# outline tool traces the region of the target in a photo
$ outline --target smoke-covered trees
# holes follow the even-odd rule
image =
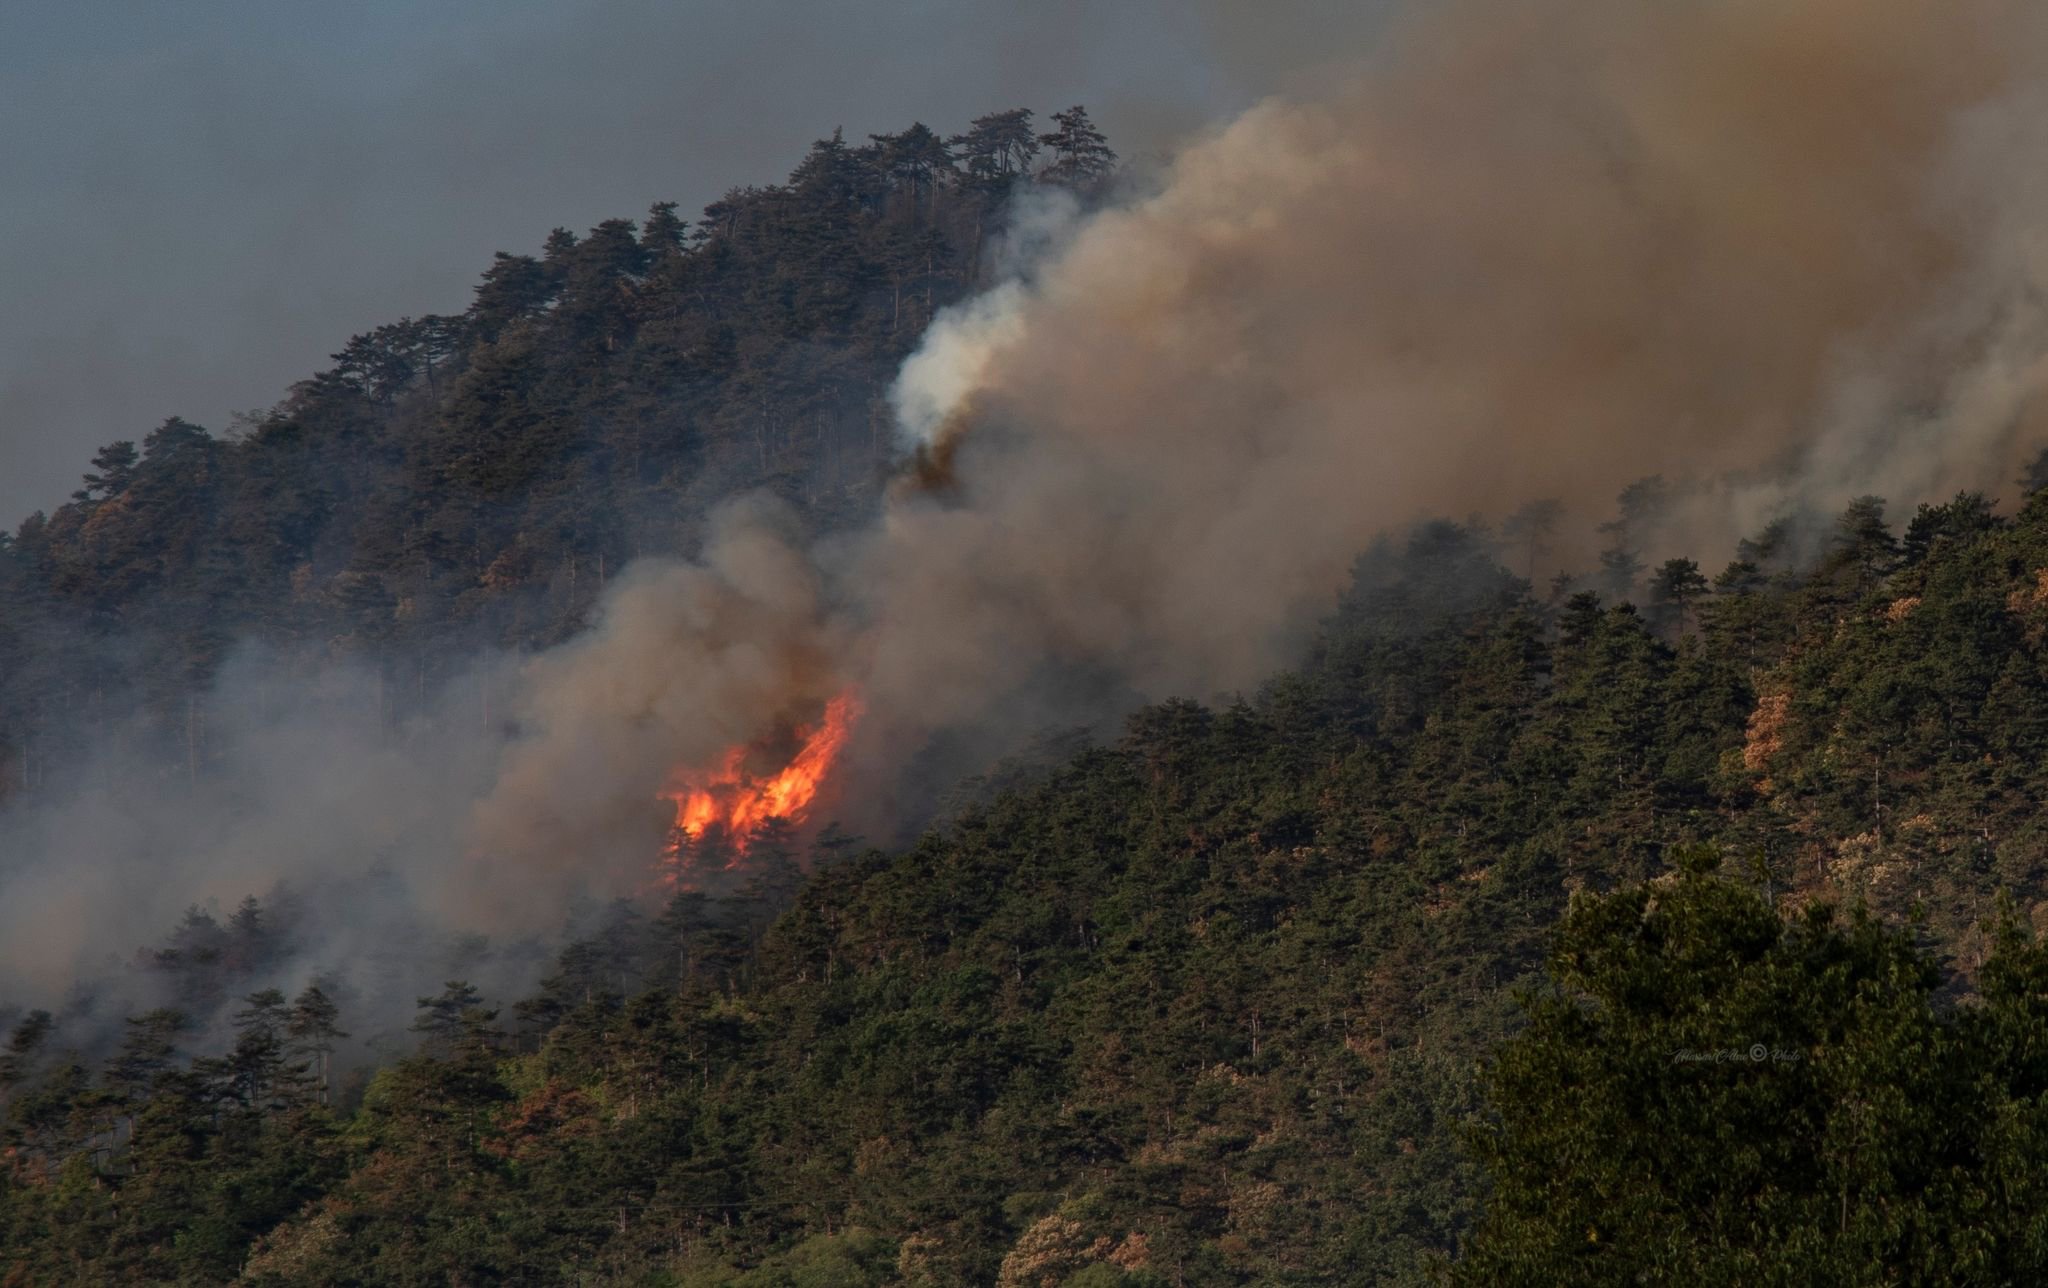
[[[2048,499],[2008,514],[1979,495],[1921,507],[1898,540],[1873,497],[1840,516],[1789,515],[1729,551],[1676,548],[1678,484],[1634,484],[1596,534],[1539,502],[1503,523],[1428,522],[1366,551],[1302,667],[1251,693],[1145,707],[1106,746],[1059,739],[955,793],[940,826],[892,853],[766,827],[743,856],[716,830],[686,840],[688,886],[586,915],[523,997],[453,980],[383,1032],[337,978],[306,983],[302,916],[289,898],[194,909],[133,963],[136,1013],[12,1012],[0,1067],[0,1244],[30,1282],[541,1282],[575,1275],[680,1282],[1414,1283],[1464,1248],[1468,1277],[1567,1281],[1590,1267],[1706,1279],[1740,1267],[1792,1282],[1868,1278],[1895,1258],[1929,1277],[2029,1278],[2043,966],[2014,921],[1979,929],[2003,889],[2025,916],[2048,906]],[[207,734],[184,699],[239,635],[357,658],[388,680],[395,725],[448,658],[479,639],[523,647],[572,632],[609,576],[635,552],[689,548],[708,502],[748,486],[779,491],[818,529],[853,521],[873,502],[889,452],[882,389],[931,313],[979,283],[983,234],[1049,151],[1045,181],[1097,186],[1114,155],[1077,108],[1042,138],[1018,108],[943,140],[931,129],[817,143],[784,184],[732,191],[688,227],[669,204],[494,261],[463,315],[404,321],[357,336],[277,407],[216,437],[178,420],[99,454],[80,500],[0,541],[0,793],[42,790],[80,764],[84,722],[146,712],[166,774],[209,773]],[[1735,1081],[1776,1068],[1675,1067],[1661,1046],[1737,1027],[1801,1044],[1792,1082]],[[1731,876],[1707,872],[1699,841],[1720,839]],[[1781,912],[1862,903],[1867,921]]]
[[[733,190],[689,228],[671,203],[656,203],[644,221],[604,219],[582,236],[556,228],[536,254],[498,253],[462,314],[402,319],[352,337],[280,402],[216,436],[178,419],[100,450],[72,503],[22,524],[0,555],[0,800],[63,777],[95,733],[139,715],[166,763],[203,773],[213,751],[183,706],[240,639],[293,649],[314,643],[388,672],[391,693],[422,703],[453,657],[479,642],[529,648],[573,633],[614,571],[640,553],[691,551],[710,508],[734,492],[763,487],[797,503],[823,528],[870,514],[895,445],[888,432],[887,385],[936,310],[985,283],[982,250],[1040,151],[1027,108],[984,115],[956,138],[921,123],[854,145],[837,135],[819,142],[782,185]],[[1081,110],[1062,113],[1054,182],[1095,182],[1114,156]]]
[[[1512,563],[1519,554],[1516,571],[1533,585],[1540,563],[1549,558],[1566,509],[1559,500],[1547,498],[1525,504],[1501,524],[1501,536]]]
[[[1634,593],[1637,579],[1643,568],[1644,545],[1651,537],[1669,493],[1668,485],[1661,476],[1652,476],[1630,484],[1617,498],[1617,515],[1599,525],[1598,531],[1610,540],[1599,556],[1601,589],[1612,598],[1627,598]]]
[[[1889,568],[1898,551],[1898,543],[1885,520],[1885,502],[1882,497],[1862,496],[1853,500],[1837,521],[1834,545],[1839,562],[1855,570],[1864,585]]]
[[[332,1093],[332,1057],[339,1041],[348,1037],[348,1033],[338,1027],[339,1007],[317,981],[307,985],[293,1000],[286,1022],[286,1049],[294,1057],[303,1061],[313,1077],[319,1102],[326,1105]]]
[[[1946,503],[1938,505],[1923,503],[1918,507],[1898,546],[1899,555],[1906,565],[1916,565],[1928,558],[1939,543],[1965,540],[1996,529],[1998,525],[1989,502],[1981,493],[1966,492]]]
[[[54,1027],[54,1019],[48,1010],[34,1009],[12,1027],[4,1051],[0,1051],[0,1093],[5,1093],[26,1080],[33,1070],[35,1058],[47,1040]]]
[[[158,1008],[125,1020],[127,1031],[118,1053],[107,1066],[104,1077],[107,1087],[124,1102],[143,1102],[157,1089],[160,1079],[175,1067],[179,1039],[191,1025],[185,1013],[169,1008]]]
[[[466,981],[447,981],[439,995],[418,998],[418,1013],[411,1027],[413,1031],[421,1034],[424,1045],[431,1051],[445,1053],[456,1048],[468,1034],[484,1031],[496,1016],[496,1010],[484,1007],[480,992]]]
[[[1709,584],[1694,560],[1675,557],[1660,566],[1648,585],[1647,594],[1653,618],[1659,629],[1672,636],[1681,632],[1690,624],[1692,612],[1709,591]]]
[[[1089,1283],[1422,1282],[1444,1258],[1468,1280],[1554,1282],[1618,1268],[1694,1280],[1739,1267],[1792,1282],[1863,1279],[1879,1264],[1994,1282],[2037,1277],[2028,1230],[2044,953],[1997,904],[2003,888],[2023,915],[2048,898],[2048,837],[2037,817],[2048,753],[2048,504],[2003,519],[1966,497],[1929,510],[1910,549],[1869,573],[1827,542],[1802,559],[1794,530],[1760,533],[1707,591],[1691,559],[1669,561],[1654,579],[1693,620],[1669,631],[1591,591],[1543,601],[1510,569],[1527,551],[1472,524],[1434,522],[1367,552],[1305,666],[1230,704],[1164,703],[1139,713],[1112,746],[1066,749],[971,793],[945,825],[894,855],[820,835],[800,886],[777,828],[753,840],[759,862],[648,907],[597,909],[500,1033],[491,1001],[462,980],[420,1000],[420,1051],[321,1101],[313,1066],[358,1029],[323,981],[287,1003],[264,967],[294,935],[290,900],[185,917],[144,976],[230,1013],[211,1030],[147,1011],[97,1058],[51,1016],[22,1020],[7,1051],[0,1234],[44,1278],[548,1279],[563,1265],[732,1283],[812,1265],[884,1282],[994,1282],[1040,1268]],[[741,857],[707,834],[699,873]],[[1758,1040],[1800,1058],[1747,1060]],[[1746,1057],[1677,1062],[1678,1048]],[[1856,516],[1867,550],[1888,536]]]
[[[290,1014],[284,992],[273,988],[249,994],[232,1019],[236,1037],[227,1054],[202,1066],[217,1082],[220,1095],[256,1111],[279,1109],[296,1101],[303,1088],[306,1066],[290,1061],[285,1037]]]

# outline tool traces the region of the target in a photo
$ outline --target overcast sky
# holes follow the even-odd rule
[[[140,436],[172,413],[221,431],[234,411],[267,408],[353,334],[404,315],[460,311],[494,250],[535,251],[550,228],[641,215],[654,200],[677,199],[692,213],[731,185],[782,179],[810,141],[841,125],[853,139],[920,120],[949,133],[984,111],[1085,102],[1124,152],[1163,151],[1177,135],[1284,86],[1367,38],[1366,6],[1300,0],[1194,3],[1189,0],[842,0],[320,0],[0,0],[0,427],[0,528],[66,497],[97,444]]]

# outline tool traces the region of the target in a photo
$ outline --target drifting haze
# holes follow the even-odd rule
[[[295,990],[318,977],[347,992],[368,1036],[405,1026],[414,995],[457,973],[505,990],[531,983],[533,955],[511,966],[422,912],[433,879],[464,853],[468,820],[461,806],[492,783],[496,745],[478,695],[511,685],[505,666],[482,659],[423,717],[391,729],[379,678],[351,668],[309,668],[251,649],[229,663],[191,717],[207,726],[222,763],[192,776],[130,751],[145,730],[111,730],[70,796],[0,813],[0,1007],[32,1001],[59,1010],[72,1042],[119,1030],[121,1017],[165,1004],[174,982],[166,971],[125,969],[140,947],[161,943],[188,907],[205,908],[222,922],[247,895],[264,901],[266,923],[288,946],[289,957],[272,963],[262,982]],[[570,910],[558,901],[550,929],[559,929]]]

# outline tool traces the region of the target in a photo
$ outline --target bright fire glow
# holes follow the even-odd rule
[[[743,745],[729,749],[714,769],[677,771],[662,796],[675,804],[675,828],[684,836],[695,841],[710,827],[720,827],[730,838],[735,851],[744,852],[756,828],[775,817],[801,824],[839,755],[860,712],[860,703],[850,691],[831,699],[818,723],[795,730],[796,752],[784,768],[765,777],[750,771],[747,764],[753,748]]]

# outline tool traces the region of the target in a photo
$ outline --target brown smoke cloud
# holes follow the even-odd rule
[[[1326,595],[1373,534],[1429,514],[1497,513],[1542,495],[1603,509],[1626,482],[1656,472],[1709,484],[1691,499],[1687,537],[1716,544],[1794,500],[1826,505],[1870,489],[1903,501],[2007,478],[2039,356],[2032,256],[2040,194],[2019,184],[2044,122],[2032,85],[2044,64],[2041,19],[2003,2],[1727,3],[1469,3],[1415,19],[1349,91],[1327,102],[1265,104],[1179,157],[1157,195],[1088,221],[1033,281],[942,322],[898,391],[909,429],[926,441],[972,425],[1008,431],[988,452],[959,448],[965,508],[896,514],[878,556],[885,620],[961,614],[992,648],[1000,636],[1122,660],[1149,687],[1202,690],[1250,683],[1279,660],[1274,633],[1294,605]],[[923,673],[934,622],[890,637],[883,666]],[[970,695],[983,647],[962,647],[950,658]]]
[[[1624,484],[1653,472],[1688,482],[1666,536],[1704,558],[1781,512],[1874,491],[1906,504],[1967,486],[1996,490],[2047,427],[2036,399],[2048,337],[2041,308],[2048,188],[2034,176],[2048,139],[2044,18],[2008,0],[1683,0],[1504,0],[1433,7],[1405,22],[1347,88],[1320,101],[1269,102],[1185,150],[1150,194],[1075,222],[1016,280],[938,320],[896,390],[907,445],[946,461],[947,488],[897,496],[877,530],[814,557],[729,530],[756,563],[715,552],[707,568],[654,573],[620,597],[600,634],[534,673],[533,740],[517,749],[479,820],[489,853],[589,854],[638,819],[668,765],[760,734],[842,681],[865,691],[875,756],[939,730],[984,723],[1050,662],[1108,671],[1151,696],[1248,688],[1281,663],[1373,536],[1427,515],[1501,512],[1541,496],[1567,500],[1590,527]]]
[[[603,617],[587,636],[537,659],[524,673],[516,715],[524,735],[509,747],[494,787],[475,809],[470,858],[443,886],[441,902],[458,923],[524,930],[551,927],[568,898],[582,893],[629,894],[647,882],[649,861],[663,846],[674,814],[656,796],[672,767],[707,762],[725,747],[752,741],[779,724],[809,718],[841,685],[843,649],[826,615],[820,574],[796,540],[791,515],[769,503],[749,501],[721,513],[700,564],[646,563],[633,569],[609,598]]]

